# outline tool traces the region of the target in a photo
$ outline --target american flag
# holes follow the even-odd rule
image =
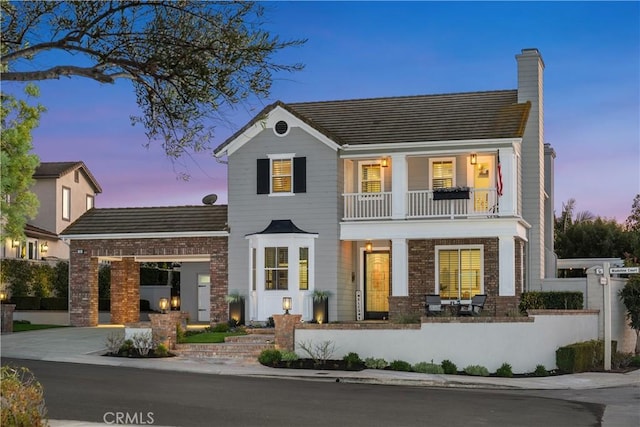
[[[498,152],[497,159],[497,192],[498,196],[502,196],[503,194],[503,184],[501,166],[499,153]]]

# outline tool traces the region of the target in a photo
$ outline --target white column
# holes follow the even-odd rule
[[[498,247],[499,255],[499,289],[498,296],[515,296],[515,241],[513,236],[499,236],[499,243]]]
[[[406,197],[408,189],[408,171],[406,159],[406,155],[402,154],[391,154],[392,180],[392,219],[405,219],[406,215]]]
[[[392,239],[392,296],[408,296],[408,256],[406,239]]]
[[[499,149],[499,153],[502,176],[503,188],[503,195],[499,197],[499,212],[501,216],[512,216],[516,214],[517,210],[518,183],[516,159],[515,153],[512,147],[508,148],[503,148]],[[496,180],[498,179],[496,172]]]

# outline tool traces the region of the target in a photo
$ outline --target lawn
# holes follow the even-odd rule
[[[66,327],[68,326],[62,325],[36,324],[24,323],[22,322],[13,322],[13,332],[20,332],[36,330],[44,329],[59,328]]]
[[[225,337],[229,336],[246,335],[246,333],[242,332],[205,332],[187,335],[183,340],[180,340],[180,343],[223,343]]]

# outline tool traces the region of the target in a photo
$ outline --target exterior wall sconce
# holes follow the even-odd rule
[[[5,303],[3,302],[7,299],[7,295],[6,292],[2,291],[0,291],[0,303]]]
[[[47,242],[43,242],[45,243],[41,244],[40,249],[41,253],[47,253],[48,251],[48,244]]]
[[[388,159],[387,157],[383,157],[381,160],[381,166],[385,168],[388,167],[389,164]]]
[[[470,157],[470,164],[472,165],[476,165],[477,163],[477,155],[476,153],[472,153]]]
[[[371,253],[373,249],[372,243],[371,241],[367,241],[365,245],[365,250],[367,253]]]
[[[16,248],[20,245],[20,241],[15,239],[13,239],[12,242],[12,248]]]
[[[282,308],[285,312],[285,315],[288,315],[290,310],[292,309],[292,298],[290,297],[283,297],[282,302]]]
[[[159,307],[161,311],[163,314],[167,313],[167,309],[169,306],[169,301],[168,299],[163,297],[159,299]]]
[[[171,309],[174,310],[179,310],[180,306],[180,297],[178,296],[172,296],[171,301]]]

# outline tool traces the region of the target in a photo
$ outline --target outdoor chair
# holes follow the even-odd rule
[[[464,316],[474,316],[479,314],[483,309],[487,296],[483,294],[473,296],[470,304],[464,305],[461,306],[458,314]]]
[[[426,295],[425,311],[427,316],[432,316],[439,315],[443,313],[443,309],[440,295]]]

